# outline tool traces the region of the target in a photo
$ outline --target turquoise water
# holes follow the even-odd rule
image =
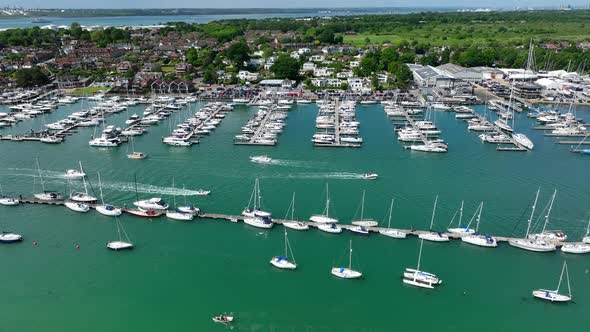
[[[269,259],[283,252],[282,227],[267,232],[241,224],[201,219],[190,223],[122,216],[121,221],[136,247],[133,251],[115,253],[105,249],[105,243],[116,238],[114,221],[97,213],[79,214],[60,207],[28,206],[0,207],[0,226],[25,236],[23,243],[1,246],[0,255],[4,268],[1,286],[3,324],[17,331],[224,330],[210,319],[219,312],[233,312],[238,320],[233,329],[240,331],[382,331],[405,329],[452,331],[483,331],[550,330],[567,326],[570,331],[586,331],[584,315],[590,309],[589,256],[574,256],[561,253],[540,254],[514,249],[503,242],[496,250],[474,247],[455,241],[448,243],[425,243],[422,268],[438,274],[445,283],[433,292],[401,285],[400,276],[404,268],[416,266],[419,242],[413,237],[400,241],[375,235],[365,238],[349,234],[333,235],[316,231],[288,232],[298,266],[297,271],[280,271],[270,267]],[[65,191],[66,184],[59,174],[81,162],[97,191],[96,173],[100,171],[107,200],[118,205],[135,201],[134,179],[136,175],[140,199],[160,196],[172,201],[172,194],[191,194],[191,190],[204,189],[213,191],[208,197],[186,196],[206,212],[238,214],[247,203],[256,176],[260,178],[264,206],[282,219],[295,192],[297,217],[304,219],[323,210],[326,182],[330,187],[334,215],[344,224],[359,216],[362,189],[366,190],[365,216],[385,220],[391,197],[395,198],[392,226],[407,228],[428,229],[434,196],[440,195],[434,228],[445,229],[461,200],[465,200],[465,220],[469,219],[481,200],[485,202],[480,230],[500,235],[524,236],[527,214],[537,188],[542,188],[537,218],[555,188],[557,193],[550,226],[564,230],[575,241],[584,234],[589,214],[588,157],[570,153],[567,146],[554,145],[556,139],[543,137],[542,132],[529,130],[535,122],[518,114],[516,127],[534,140],[534,152],[496,152],[495,146],[483,144],[451,113],[436,113],[437,121],[449,146],[448,154],[427,154],[402,150],[380,105],[358,106],[357,115],[365,142],[360,149],[314,148],[310,140],[315,131],[316,105],[295,105],[276,147],[233,146],[232,139],[255,110],[242,107],[227,115],[215,132],[190,149],[169,147],[160,142],[175,123],[195,112],[196,104],[135,139],[136,150],[148,153],[150,158],[139,161],[126,159],[127,145],[112,149],[98,149],[87,146],[92,128],[81,128],[63,144],[0,142],[0,181],[5,191],[27,195],[40,190],[34,162],[38,155],[48,188]],[[530,294],[534,288],[555,288],[564,257],[568,260],[575,303],[555,306],[534,300]],[[330,268],[346,262],[348,240],[353,239],[353,265],[365,274],[364,280],[339,280],[329,274]],[[1,132],[18,133],[42,127],[44,119],[38,118]],[[264,153],[280,161],[275,166],[250,163],[247,157]],[[65,106],[45,118],[46,123],[61,119],[81,106]],[[122,126],[128,115],[124,112],[108,118],[107,123]],[[365,172],[379,173],[379,180],[365,181],[358,177]],[[577,115],[590,121],[590,111],[581,107]],[[171,188],[173,177],[177,187],[185,186],[186,190]],[[139,106],[130,109],[129,114],[144,110]]]

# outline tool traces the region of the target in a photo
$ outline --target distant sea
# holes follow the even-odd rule
[[[252,11],[241,13],[214,14],[180,15],[138,16],[108,16],[86,17],[42,17],[48,23],[32,23],[33,17],[21,18],[4,18],[0,19],[0,29],[25,28],[36,26],[57,25],[69,25],[74,22],[80,23],[83,26],[145,26],[163,24],[169,22],[180,21],[190,23],[206,23],[217,20],[236,19],[257,19],[276,18],[319,17],[327,17],[351,15],[397,14],[404,14],[425,11],[456,11],[458,8],[431,8],[424,7],[420,8],[371,8],[343,9],[331,10],[327,9],[309,10],[295,10],[291,11],[280,10],[275,13],[261,10],[261,13],[252,13]]]

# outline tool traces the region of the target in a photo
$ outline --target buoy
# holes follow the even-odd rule
[[[38,244],[37,241],[34,241],[33,244],[35,246],[39,245]]]
[[[76,249],[80,249],[80,245],[76,245]]]

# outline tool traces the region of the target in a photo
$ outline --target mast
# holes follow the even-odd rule
[[[435,212],[437,204],[438,198],[438,194],[435,199],[431,220],[430,226],[430,230],[432,230],[434,220],[435,216]]]
[[[564,259],[564,265],[563,263],[562,269],[559,280],[556,291],[556,293],[559,293],[560,286],[562,281],[563,275],[566,269],[566,262]]]
[[[462,223],[462,218],[463,212],[464,202],[462,199],[459,215],[459,227],[461,227]]]
[[[349,268],[351,271],[352,267],[351,265],[352,257],[352,240],[350,240],[349,245],[350,248],[349,253]]]
[[[394,201],[394,199],[392,198],[389,211],[388,226],[388,230],[390,227],[391,220],[392,214],[392,209]]]
[[[330,206],[329,190],[328,183],[326,183],[326,200],[325,213],[326,217],[329,217],[329,204]]]
[[[538,189],[536,195],[535,200],[532,207],[531,214],[528,220],[527,230],[526,233],[525,238],[528,238],[529,233],[532,220],[536,207],[537,202],[538,200],[540,189]]]
[[[566,261],[564,261],[564,265],[566,274],[568,289],[568,295],[570,298],[572,297],[571,292],[571,288],[569,275],[569,271],[567,267]]]
[[[85,176],[82,177],[85,193],[88,195],[87,185],[85,180]],[[83,172],[84,174],[82,166],[81,161],[79,161],[80,171],[83,175]]]
[[[291,205],[291,221],[294,221],[294,217],[295,201],[295,193],[293,193]]]
[[[256,178],[255,187],[256,187],[257,201],[257,209],[256,206],[255,206],[255,211],[256,209],[260,210],[261,208],[261,200],[260,189],[259,180],[260,179]],[[255,205],[256,205],[256,197],[255,199]]]
[[[288,247],[287,232],[285,227],[284,229],[284,236],[285,252],[285,257],[288,258]]]
[[[549,220],[549,218],[552,208],[553,204],[556,194],[556,189],[555,189],[549,204],[549,207],[547,213],[545,217],[545,220],[543,228],[542,233],[545,232],[546,227]]]
[[[359,220],[363,221],[364,219],[364,210],[365,194],[365,190],[363,190],[361,205],[361,219]]]
[[[419,252],[418,263],[417,261],[417,266],[416,270],[420,271],[421,257],[423,246],[423,239],[421,239]]]
[[[585,236],[589,236],[590,234],[590,217],[589,220],[587,227],[587,230]]]
[[[174,205],[176,208],[177,203],[176,205],[176,200],[175,185],[175,180],[173,176],[172,184],[173,194],[173,199]]]
[[[100,172],[98,172],[98,180],[100,196],[102,205],[104,205],[104,200],[103,196],[102,185],[101,181]]]
[[[37,156],[36,161],[37,167],[41,185],[42,187],[43,192],[45,192],[45,188],[43,178],[42,176],[40,167],[38,158]]]
[[[483,208],[483,203],[484,205],[483,200],[480,204],[479,211],[477,218],[477,220],[475,232],[477,233],[478,231],[480,221],[481,217],[481,215]]]

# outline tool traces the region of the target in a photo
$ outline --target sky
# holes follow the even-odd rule
[[[453,7],[464,7],[471,8],[476,7],[513,8],[518,7],[522,8],[533,7],[556,7],[562,4],[570,4],[576,6],[587,6],[590,0],[564,0],[560,1],[550,0],[498,0],[494,1],[486,0],[386,0],[263,0],[220,0],[216,1],[206,0],[105,0],[98,1],[80,0],[0,0],[0,5],[21,6],[27,8],[299,8],[310,7],[317,8],[346,7]]]

